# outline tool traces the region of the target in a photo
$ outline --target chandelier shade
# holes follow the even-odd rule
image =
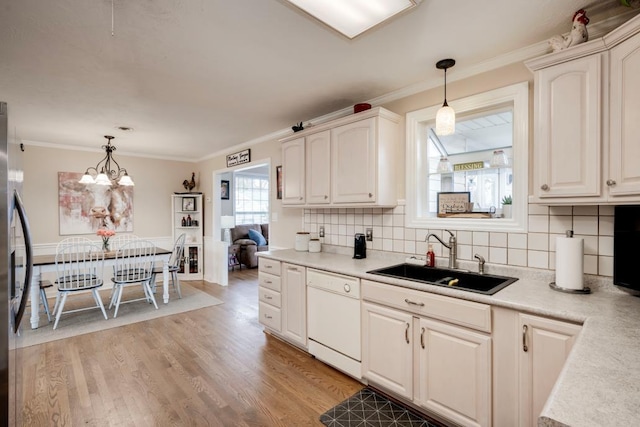
[[[442,136],[450,135],[455,133],[455,112],[452,107],[449,106],[447,102],[446,91],[446,75],[447,69],[455,65],[455,60],[451,59],[442,59],[435,64],[438,69],[444,69],[444,99],[443,106],[438,111],[436,115],[436,134]]]
[[[85,184],[93,184],[109,186],[114,183],[125,186],[133,186],[134,182],[128,174],[126,168],[121,168],[117,161],[113,157],[113,153],[117,148],[110,143],[114,136],[105,135],[104,137],[108,140],[107,144],[102,146],[106,153],[105,157],[94,167],[89,167],[78,183]]]

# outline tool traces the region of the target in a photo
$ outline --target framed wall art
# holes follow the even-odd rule
[[[196,198],[194,197],[183,197],[182,200],[182,211],[196,211]]]
[[[95,234],[99,228],[106,228],[121,232],[133,232],[133,195],[134,187],[117,185],[106,186],[94,184],[80,184],[79,181],[84,173],[77,172],[58,172],[59,235]]]
[[[221,200],[229,200],[230,198],[230,182],[227,180],[221,180],[221,188],[220,192],[221,196]]]
[[[276,167],[276,185],[277,199],[281,200],[283,196],[282,177],[282,167],[281,165]]]

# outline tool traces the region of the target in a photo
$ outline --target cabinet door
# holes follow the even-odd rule
[[[601,196],[601,136],[602,70],[603,54],[597,54],[546,68],[536,72],[535,140],[534,147],[534,193],[541,198],[595,196]]]
[[[203,277],[201,264],[202,254],[201,255],[202,245],[193,245],[185,244],[183,257],[180,263],[180,267],[178,274],[179,279],[188,280],[197,280]]]
[[[282,144],[282,203],[288,205],[305,204],[305,151],[304,138],[299,138],[294,140],[286,142]]]
[[[611,72],[610,85],[610,165],[606,183],[609,187],[610,196],[614,196],[640,195],[640,136],[640,95],[640,79],[638,79],[638,70],[640,70],[640,33],[632,38],[613,48],[610,53]]]
[[[419,361],[418,385],[415,399],[418,404],[461,425],[470,426],[491,426],[491,338],[487,335],[433,320],[420,318],[419,323],[419,340],[417,344]]]
[[[377,159],[376,146],[376,118],[370,118],[331,129],[331,153],[333,169],[331,182],[332,192],[333,203],[371,203],[376,201],[376,163]]]
[[[307,204],[327,204],[331,202],[330,195],[330,166],[331,162],[330,153],[330,130],[318,133],[305,137],[306,163],[306,200]]]
[[[409,399],[413,398],[412,316],[407,313],[365,302],[363,306],[363,340],[362,363],[363,376],[370,382],[402,397]]]
[[[519,315],[519,329],[523,334],[522,338],[519,369],[520,377],[519,399],[520,403],[520,426],[537,426],[539,415],[560,373],[576,337],[580,330],[580,326],[524,314]]]
[[[281,278],[282,294],[282,333],[291,340],[305,347],[307,346],[306,311],[306,268],[295,265],[283,263],[283,269]]]

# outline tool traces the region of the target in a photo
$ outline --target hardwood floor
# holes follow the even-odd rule
[[[24,409],[19,426],[288,426],[321,425],[318,419],[322,413],[361,389],[361,384],[271,336],[264,333],[258,322],[257,269],[245,270],[230,273],[230,285],[226,288],[202,282],[189,282],[202,290],[223,300],[224,304],[22,349],[22,385]]]

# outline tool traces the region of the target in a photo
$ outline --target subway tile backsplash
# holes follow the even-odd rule
[[[614,209],[610,206],[549,206],[529,205],[528,233],[518,233],[475,231],[455,231],[458,243],[458,259],[471,261],[476,253],[482,255],[488,263],[518,266],[547,270],[555,270],[555,238],[564,235],[566,230],[573,229],[575,237],[584,238],[584,273],[603,276],[613,276],[613,235]],[[428,247],[425,238],[429,233],[434,233],[446,241],[448,235],[441,229],[426,229],[404,228],[404,205],[389,209],[376,208],[334,209],[304,209],[304,230],[315,234],[322,224],[325,228],[325,236],[321,241],[329,245],[352,247],[354,233],[364,233],[366,228],[373,228],[373,242],[367,242],[367,247],[372,250],[401,253],[424,256]],[[445,258],[449,251],[436,241],[432,241],[436,257]],[[445,259],[438,262],[446,263]]]

